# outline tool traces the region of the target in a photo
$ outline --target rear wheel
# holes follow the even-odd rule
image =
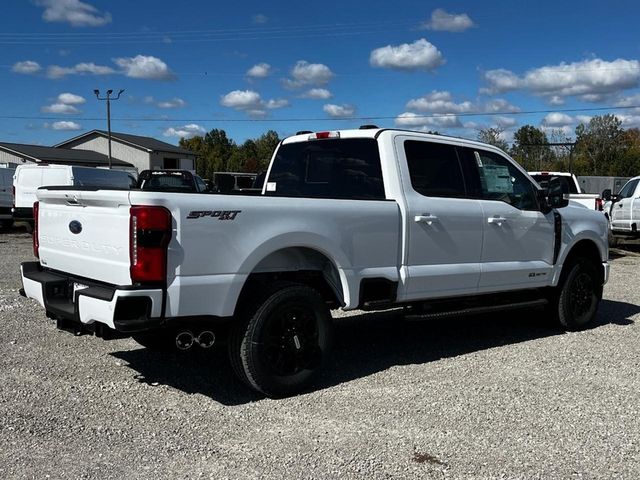
[[[13,225],[14,221],[12,219],[8,219],[6,220],[1,220],[0,223],[1,228],[6,230],[11,228]]]
[[[318,292],[304,285],[287,283],[274,292],[269,294],[266,299],[248,311],[244,318],[240,318],[230,342],[229,349],[232,365],[241,380],[260,392],[270,397],[283,397],[298,393],[310,385],[318,376],[329,353],[331,342],[331,318],[328,308]]]
[[[561,278],[561,283],[551,300],[550,309],[553,316],[564,329],[571,330],[579,330],[588,327],[594,320],[602,294],[603,286],[595,264],[591,261],[580,256],[567,264]]]

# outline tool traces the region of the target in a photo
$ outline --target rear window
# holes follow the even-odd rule
[[[550,179],[556,179],[555,181],[559,183],[563,187],[563,191],[567,191],[571,194],[577,194],[579,193],[575,184],[575,183],[571,177],[567,176],[541,175],[532,175],[532,178],[539,184],[541,188],[547,190]]]
[[[107,187],[128,189],[131,185],[131,178],[127,173],[123,171],[94,168],[74,168],[73,171],[74,181],[74,185],[90,187]]]
[[[139,188],[143,190],[165,191],[180,192],[191,192],[195,191],[194,182],[193,184],[192,176],[186,172],[155,172],[151,171],[146,173],[139,178]]]
[[[266,194],[273,196],[343,199],[384,200],[385,196],[377,141],[370,138],[362,139],[326,139],[314,141],[285,144],[278,149],[267,183]]]

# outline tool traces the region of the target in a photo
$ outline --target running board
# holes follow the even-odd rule
[[[426,320],[431,319],[441,319],[471,315],[476,315],[520,309],[541,307],[548,304],[548,299],[539,299],[537,300],[497,305],[483,306],[464,308],[466,309],[417,314],[411,314],[405,315],[405,319],[412,321]]]

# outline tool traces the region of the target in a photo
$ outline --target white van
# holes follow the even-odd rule
[[[15,173],[15,169],[10,167],[0,166],[0,227],[4,229],[12,227],[13,222],[12,211],[11,211],[13,203],[13,194],[12,190],[13,184],[13,178]]]
[[[33,221],[33,205],[36,200],[36,189],[45,186],[63,186],[121,188],[128,189],[136,184],[135,178],[127,172],[120,170],[113,170],[90,167],[84,167],[65,165],[53,165],[27,164],[16,167],[13,183],[15,190],[15,195],[13,213],[13,219],[23,221]]]

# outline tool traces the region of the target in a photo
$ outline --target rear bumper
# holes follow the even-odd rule
[[[38,262],[26,262],[21,264],[22,283],[25,296],[34,299],[45,308],[48,316],[85,325],[100,323],[120,332],[129,333],[160,327],[163,322],[162,310],[163,300],[163,292],[161,288],[141,288],[108,286],[73,277],[59,272],[44,270]]]

